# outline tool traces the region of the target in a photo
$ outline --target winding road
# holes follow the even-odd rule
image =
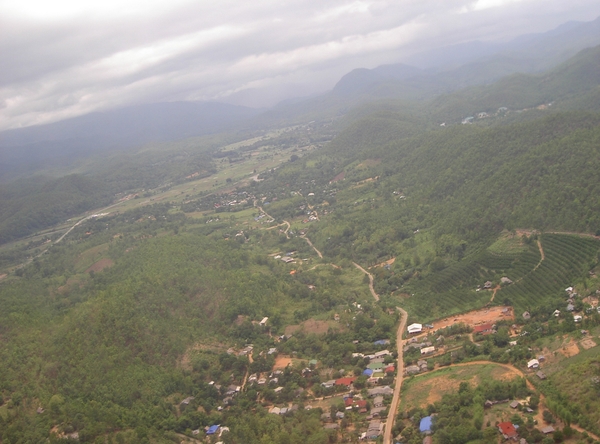
[[[379,295],[375,292],[373,282],[374,284],[374,279],[372,274],[370,273],[358,264],[355,262],[353,262],[354,266],[364,273],[369,277],[369,286],[372,296],[376,299],[374,300],[379,301]]]

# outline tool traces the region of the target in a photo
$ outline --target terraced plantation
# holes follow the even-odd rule
[[[408,310],[420,319],[429,320],[483,306],[488,303],[506,304],[513,305],[517,312],[541,306],[556,300],[564,294],[564,288],[572,284],[573,280],[583,275],[597,263],[600,243],[597,239],[561,234],[544,234],[540,240],[544,254],[543,261],[537,242],[521,243],[520,239],[504,239],[487,249],[474,254],[447,268],[405,288],[406,293],[415,294],[403,301]],[[508,277],[513,283],[497,289],[493,302],[491,290],[480,289],[486,281],[492,281],[492,288],[496,288],[502,277]]]
[[[545,304],[550,300],[564,295],[564,288],[572,284],[572,280],[583,275],[598,262],[598,254],[600,250],[600,241],[592,238],[586,238],[573,235],[546,234],[541,237],[541,244],[545,254],[545,258],[537,268],[533,269],[519,280],[503,289],[497,294],[501,302],[507,298],[517,311],[524,310]]]

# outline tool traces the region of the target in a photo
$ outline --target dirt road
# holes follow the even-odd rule
[[[313,245],[309,238],[305,236],[301,236],[302,238],[306,240],[308,244],[312,247],[319,257],[319,258],[323,258],[323,256],[321,252]]]
[[[399,405],[401,388],[403,380],[404,365],[403,358],[403,342],[402,337],[405,330],[408,317],[407,312],[400,307],[396,307],[401,313],[402,317],[397,332],[397,339],[396,337],[398,356],[397,369],[397,373],[394,390],[393,398],[389,410],[388,416],[385,427],[383,444],[392,444],[391,435],[395,416]]]
[[[354,262],[353,261],[354,266],[367,275],[368,275],[369,279],[369,286],[372,296],[376,299],[374,300],[379,301],[379,295],[375,292],[374,288],[373,283],[374,282],[373,275],[366,270],[358,264]]]

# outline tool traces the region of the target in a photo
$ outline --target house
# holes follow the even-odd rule
[[[516,401],[511,402],[509,405],[511,408],[515,409],[520,405],[518,401],[514,400]]]
[[[362,374],[366,376],[371,377],[373,373],[373,370],[369,368],[368,368],[364,370]]]
[[[578,323],[576,322],[581,322],[582,320],[582,316],[580,315],[575,315],[573,316],[574,322]]]
[[[429,346],[431,347],[426,347],[421,349],[421,355],[427,355],[435,352],[435,347],[433,346]]]
[[[350,387],[352,384],[357,378],[353,377],[347,377],[343,378],[336,379],[334,384],[337,386],[343,386]]]
[[[417,334],[421,333],[423,328],[422,324],[414,323],[407,327],[407,330],[409,334]]]
[[[502,277],[501,280],[501,284],[506,284],[506,285],[514,283],[513,282],[513,281],[507,277]]]
[[[383,396],[379,395],[374,398],[373,403],[374,407],[382,407],[383,405]]]
[[[376,387],[368,390],[367,392],[369,397],[373,397],[381,395],[384,396],[392,396],[394,391],[389,386],[385,386],[383,387]]]
[[[381,435],[383,431],[384,424],[377,420],[374,420],[369,423],[367,432],[366,433],[365,437],[368,439],[374,440],[378,438],[377,437]]]
[[[325,388],[329,388],[333,387],[336,383],[336,380],[329,380],[322,383],[320,384]]]
[[[211,425],[206,432],[206,435],[212,435],[216,433],[219,429],[220,425]]]
[[[384,406],[380,406],[382,407],[376,407],[371,409],[370,413],[371,417],[379,417],[387,408]]]
[[[405,368],[405,374],[409,375],[416,374],[420,373],[421,370],[419,366],[415,365],[410,365]]]
[[[339,419],[343,419],[345,417],[345,413],[343,412],[336,412],[336,418]]]
[[[259,325],[264,326],[265,326],[268,320],[268,317],[264,317],[259,323]]]
[[[517,432],[515,426],[510,422],[502,422],[498,424],[499,432],[503,435],[504,439],[509,439],[516,438],[517,436]]]
[[[366,413],[367,411],[367,401],[365,400],[359,400],[354,403],[354,407],[356,407],[357,408],[359,413]]]
[[[491,289],[493,284],[492,283],[491,281],[486,281],[484,284],[483,288],[486,289]]]
[[[546,378],[546,376],[540,369],[536,374],[540,380],[545,380]]]
[[[552,433],[556,430],[550,425],[545,427],[540,430],[543,434],[547,434]]]
[[[422,418],[420,422],[419,429],[421,433],[431,434],[432,421],[432,417],[430,416],[425,416],[427,417]]]
[[[339,424],[335,423],[331,423],[333,424],[326,424],[324,425],[324,429],[332,430],[336,430],[340,428]]]
[[[539,368],[539,361],[536,359],[531,359],[527,364],[528,369],[535,369]]]
[[[321,420],[324,422],[331,422],[332,417],[331,414],[332,413],[326,412],[321,415]]]
[[[522,315],[523,319],[526,320],[530,320],[531,316],[529,312],[527,311],[525,311]]]
[[[372,370],[382,370],[384,366],[385,365],[381,362],[371,362],[367,367]]]
[[[568,303],[567,307],[567,311],[571,312],[575,310],[575,306],[571,303]]]
[[[490,323],[486,323],[475,326],[473,329],[474,334],[479,335],[477,334],[484,335],[485,335],[493,333],[493,325]]]
[[[394,373],[395,371],[395,367],[394,365],[390,365],[384,368],[384,373]]]
[[[375,358],[379,358],[384,357],[390,355],[391,355],[391,353],[388,349],[377,352],[374,353]],[[389,341],[388,342],[389,344]]]
[[[194,396],[189,396],[191,397],[188,397],[183,400],[182,400],[180,404],[183,405],[189,405],[190,401],[196,398],[192,397]]]

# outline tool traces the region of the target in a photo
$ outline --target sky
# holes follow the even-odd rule
[[[332,88],[340,77],[354,68],[371,68],[383,64],[399,62],[411,54],[431,48],[474,40],[506,40],[521,34],[547,31],[569,20],[591,21],[600,15],[600,2],[593,0],[275,0],[231,1],[179,0],[0,0],[0,130],[53,122],[78,115],[136,104],[183,100],[224,102],[256,107],[271,106],[283,99],[320,93]]]

